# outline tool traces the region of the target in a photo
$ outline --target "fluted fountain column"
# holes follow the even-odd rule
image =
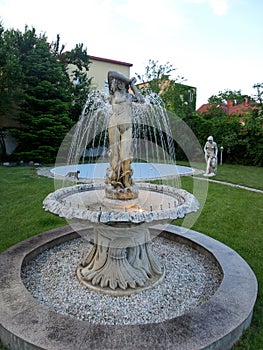
[[[94,229],[95,240],[92,248],[82,261],[77,270],[77,275],[80,282],[84,285],[94,290],[98,290],[108,294],[117,295],[128,295],[152,287],[161,282],[164,276],[164,269],[152,251],[150,234],[148,228],[143,224],[134,226],[123,224],[116,224],[111,226],[107,225],[97,225]]]

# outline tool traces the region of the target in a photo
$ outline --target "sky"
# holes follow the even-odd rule
[[[254,83],[263,83],[263,26],[262,22],[263,0],[77,0],[70,2],[63,0],[0,0],[0,18],[5,29],[15,28],[24,31],[25,25],[36,28],[37,33],[45,33],[50,42],[56,40],[56,36],[60,33],[61,43],[66,44],[66,51],[74,48],[76,44],[82,43],[87,50],[88,55],[132,63],[131,77],[136,73],[144,74],[150,59],[163,65],[168,62],[176,69],[172,78],[178,75],[182,76],[186,79],[185,84],[197,87],[197,108],[206,103],[209,97],[225,90],[241,90],[242,94],[254,95],[256,91],[253,87]]]

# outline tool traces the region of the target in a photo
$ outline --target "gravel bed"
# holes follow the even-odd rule
[[[78,238],[56,246],[43,252],[22,267],[21,275],[23,283],[33,296],[42,304],[58,313],[96,324],[107,325],[125,325],[155,323],[170,319],[181,315],[191,310],[209,299],[216,291],[221,283],[222,277],[221,271],[215,263],[205,255],[190,247],[161,237],[156,237],[153,244],[153,249],[166,269],[166,274],[163,282],[159,285],[152,289],[128,296],[114,297],[90,290],[82,286],[78,281],[75,275],[75,270],[83,255],[89,250],[90,244],[83,238]]]

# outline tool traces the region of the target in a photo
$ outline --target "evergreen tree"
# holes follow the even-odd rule
[[[3,120],[8,122],[8,127],[14,127],[10,131],[18,142],[18,147],[12,156],[14,160],[34,161],[50,163],[54,161],[59,147],[65,135],[70,129],[74,121],[78,120],[79,116],[87,98],[87,94],[90,90],[91,78],[87,76],[90,62],[88,55],[82,44],[78,44],[72,51],[64,52],[65,47],[60,45],[60,38],[58,34],[56,42],[49,44],[45,35],[37,35],[34,28],[30,29],[26,26],[24,32],[12,29],[5,31],[0,23],[0,136],[4,136]],[[73,64],[75,68],[70,80],[68,73],[68,64]],[[4,137],[0,137],[2,154],[5,150]]]
[[[91,85],[92,77],[89,77],[88,74],[90,63],[89,57],[86,50],[83,46],[83,44],[77,44],[73,50],[69,51],[64,51],[66,46],[60,43],[60,37],[61,36],[57,35],[56,41],[51,43],[50,48],[51,52],[55,53],[57,59],[62,65],[65,71],[65,73],[69,74],[68,68],[70,65],[76,68],[71,72],[71,90],[72,102],[70,110],[70,115],[72,120],[76,122],[79,118],[86,101],[88,95],[91,90]]]
[[[21,87],[23,74],[22,72],[22,68],[19,61],[17,48],[14,44],[17,40],[17,33],[13,30],[5,32],[3,27],[0,23],[0,128],[2,133],[6,127],[11,126],[16,124],[16,119],[18,112],[19,108],[19,104],[22,98],[22,89]]]
[[[19,107],[22,97],[22,78],[23,76],[16,45],[13,44],[17,42],[17,33],[13,30],[6,32],[0,22],[0,159],[5,160],[7,156],[5,142],[5,136],[8,128],[10,127],[19,125],[18,118]]]
[[[50,47],[44,34],[37,36],[35,29],[29,29],[26,27],[24,33],[17,32],[17,43],[16,41],[19,62],[22,68],[23,76],[22,84],[23,90],[23,102],[20,107],[19,120],[21,127],[11,131],[13,135],[18,141],[19,145],[15,153],[18,158],[25,161],[51,162],[54,161],[59,145],[72,125],[72,121],[69,116],[69,112],[71,104],[71,93],[69,77],[63,70],[63,66],[59,62],[55,54],[50,51]]]
[[[74,49],[69,52],[66,52],[66,54],[62,55],[62,61],[65,60],[67,64],[72,64],[76,67],[71,74],[73,74],[72,79],[73,83],[72,88],[72,92],[73,102],[70,111],[71,117],[74,121],[78,120],[87,99],[88,94],[91,90],[91,85],[92,77],[88,77],[88,73],[90,62],[89,58],[87,54],[87,50],[83,48],[83,44],[77,44]]]
[[[85,70],[81,70],[77,69],[73,71],[73,84],[72,91],[73,101],[70,110],[70,114],[73,121],[78,121],[79,118],[86,101],[87,101],[87,97],[91,89],[91,82],[92,78],[88,78],[87,73]]]

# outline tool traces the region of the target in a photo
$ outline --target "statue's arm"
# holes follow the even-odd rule
[[[136,81],[136,78],[132,78],[130,81],[130,85],[131,89],[133,92],[135,96],[135,101],[137,102],[144,103],[145,101],[145,100],[143,96],[135,85]]]

